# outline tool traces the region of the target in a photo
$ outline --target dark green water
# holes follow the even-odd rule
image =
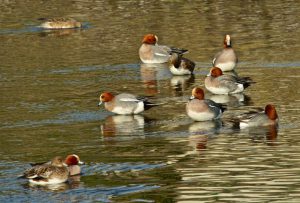
[[[212,2],[176,1],[74,1],[2,1],[0,5],[0,91],[1,97],[0,124],[0,202],[9,202],[193,202],[298,202],[300,198],[300,127],[299,123],[300,103],[300,5],[299,1],[216,1]],[[216,98],[228,103],[228,109],[223,116],[222,123],[215,122],[195,123],[185,115],[185,105],[194,86],[204,86],[204,79],[210,68],[213,55],[221,49],[224,34],[231,34],[234,48],[240,58],[236,73],[242,76],[250,76],[256,83],[245,91],[241,98],[224,96]],[[15,178],[33,162],[46,161],[57,155],[64,155],[77,153],[88,164],[82,167],[83,175],[70,183],[49,187],[30,186],[25,180]],[[154,33],[159,37],[159,43],[190,49],[187,57],[197,62],[195,77],[173,77],[165,66],[148,66],[139,63],[138,50],[143,34]],[[97,107],[99,94],[103,91],[110,91],[116,93],[127,92],[145,96],[151,96],[151,100],[162,105],[137,116],[117,116]],[[280,120],[279,128],[262,128],[238,131],[232,130],[230,120],[241,113],[263,106],[272,102],[277,108]],[[46,32],[36,28],[41,17],[62,17],[74,17],[85,24],[85,29]]]

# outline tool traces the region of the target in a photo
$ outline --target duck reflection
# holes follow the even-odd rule
[[[105,137],[112,137],[118,135],[139,135],[139,136],[144,134],[145,119],[143,115],[113,115],[108,117],[107,117],[104,122],[101,126],[101,134]]]
[[[146,94],[149,95],[153,96],[157,94],[159,91],[159,80],[164,80],[169,79],[172,75],[168,67],[168,64],[166,63],[162,63],[164,64],[141,64],[140,67],[141,79],[146,89]]]
[[[51,30],[47,29],[43,29],[39,34],[40,37],[46,37],[51,36],[58,37],[67,36],[72,34],[81,32],[82,29],[53,29]]]
[[[251,137],[252,141],[257,142],[264,142],[268,145],[270,145],[272,146],[276,144],[277,135],[278,131],[278,126],[276,125],[271,125],[267,126],[253,127],[247,129],[249,134]]]
[[[193,135],[189,137],[189,144],[187,144],[193,148],[193,152],[199,152],[207,149],[208,136],[206,135]],[[192,154],[191,151],[190,154]]]
[[[35,190],[53,191],[64,191],[70,189],[72,189],[80,187],[81,183],[80,181],[81,175],[76,175],[72,176],[69,176],[68,181],[64,183],[54,184],[43,185],[39,185],[32,183],[27,183],[23,184],[23,187],[27,189],[28,188]]]
[[[189,127],[189,132],[192,134],[202,134],[200,135],[214,134],[218,133],[222,126],[222,121],[219,119],[215,120],[200,122],[196,122],[192,123]]]
[[[195,80],[195,76],[193,74],[191,75],[173,76],[170,81],[172,87],[175,91],[174,90],[175,95],[173,96],[183,96],[184,91],[189,88],[193,83],[194,85]]]
[[[225,95],[227,94],[221,95],[223,94],[216,95],[218,94],[213,94],[208,92],[206,98],[209,99],[210,99],[217,103],[225,104],[228,106],[233,107],[237,107],[241,106],[250,105],[251,103],[251,99],[249,96],[242,94],[244,93],[233,94]]]

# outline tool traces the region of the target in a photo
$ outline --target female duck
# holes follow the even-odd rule
[[[59,156],[52,159],[51,163],[41,164],[43,165],[37,165],[25,171],[22,177],[29,179],[29,182],[36,184],[44,185],[49,184],[55,184],[62,183],[67,181],[69,175],[69,171],[67,167],[64,163],[62,157],[59,157]]]
[[[71,18],[58,18],[46,19],[42,18],[39,20],[46,20],[40,26],[41,28],[48,29],[66,29],[77,28],[81,28],[83,24]]]

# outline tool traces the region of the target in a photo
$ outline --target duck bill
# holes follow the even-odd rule
[[[85,165],[85,162],[79,161],[78,164],[81,165]]]
[[[102,105],[101,104],[104,102],[100,101],[98,104],[98,107]]]

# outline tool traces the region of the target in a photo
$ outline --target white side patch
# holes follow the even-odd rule
[[[137,103],[137,107],[134,111],[134,112],[132,113],[137,114],[144,111],[144,103],[141,101]]]
[[[229,93],[229,89],[227,88],[222,88],[210,87],[206,85],[204,86],[211,92],[215,94],[228,94]]]
[[[230,71],[234,69],[236,65],[236,63],[234,62],[228,62],[224,63],[220,63],[216,64],[213,65],[218,67],[223,71]]]
[[[140,100],[132,98],[121,98],[120,101],[124,101],[135,102],[139,102]]]
[[[200,113],[198,112],[188,111],[187,113],[189,117],[196,121],[204,121],[213,120],[214,118],[214,114],[209,112],[204,112]]]
[[[168,56],[168,55],[160,53],[156,53],[153,55],[162,56]]]
[[[173,64],[170,68],[171,73],[175,75],[187,75],[192,73],[187,69],[183,69],[182,67],[176,68],[175,68]]]

